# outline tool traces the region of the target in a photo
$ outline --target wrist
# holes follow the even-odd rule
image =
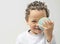
[[[52,34],[51,36],[48,36],[47,39],[48,42],[51,42],[52,38]]]

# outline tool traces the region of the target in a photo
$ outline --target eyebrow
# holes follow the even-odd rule
[[[39,21],[35,19],[34,19],[31,21]]]

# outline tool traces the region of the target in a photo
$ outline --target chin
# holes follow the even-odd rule
[[[36,34],[37,32],[38,34],[42,32],[41,30],[36,30]]]

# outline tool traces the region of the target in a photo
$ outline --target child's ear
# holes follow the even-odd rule
[[[26,20],[27,25],[29,25],[28,20]]]
[[[28,29],[29,27],[30,29],[29,23],[30,22],[26,21]]]

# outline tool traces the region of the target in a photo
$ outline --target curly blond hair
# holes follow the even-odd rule
[[[46,16],[49,17],[49,11],[47,7],[48,6],[44,4],[46,3],[39,1],[35,1],[31,3],[27,6],[27,7],[25,11],[26,11],[25,20],[28,20],[28,15],[30,14],[30,10],[43,10],[43,8],[46,12]]]

